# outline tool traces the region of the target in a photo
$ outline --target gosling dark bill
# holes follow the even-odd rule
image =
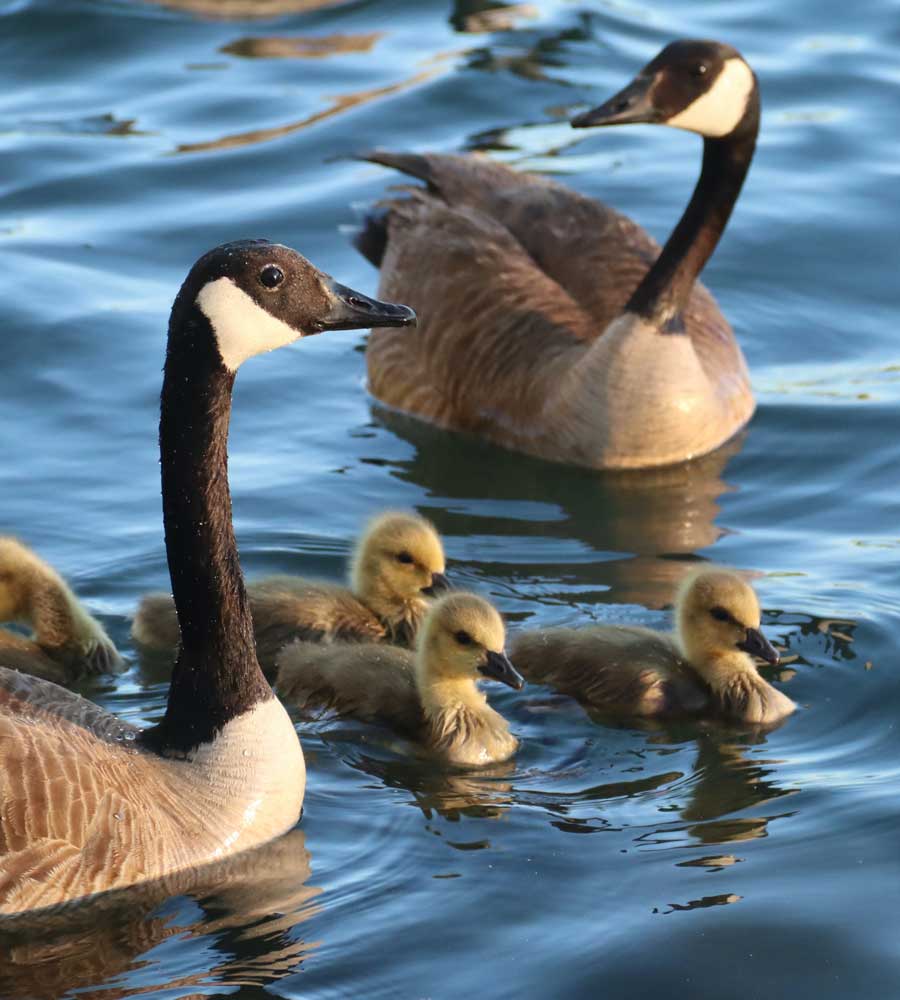
[[[438,572],[433,574],[430,586],[422,589],[422,593],[429,597],[435,597],[453,588],[447,576],[443,573]]]
[[[486,654],[486,662],[479,667],[480,672],[487,677],[497,680],[509,686],[515,690],[521,690],[524,685],[524,679],[515,668],[505,652],[496,652],[488,650]]]
[[[778,664],[780,659],[779,653],[762,633],[754,628],[748,628],[746,632],[746,638],[736,646],[743,651],[760,658],[773,665]]]

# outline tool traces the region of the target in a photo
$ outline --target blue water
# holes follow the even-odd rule
[[[803,709],[767,738],[713,725],[606,729],[541,688],[492,695],[524,743],[514,762],[484,775],[446,775],[382,734],[336,723],[298,724],[310,769],[305,814],[297,832],[232,878],[0,944],[0,997],[384,997],[894,997],[900,969],[896,916],[900,806],[900,680],[894,651],[900,618],[896,231],[900,210],[900,5],[894,0],[568,2],[241,0],[9,0],[0,4],[0,302],[0,530],[17,533],[60,569],[131,658],[130,617],[142,592],[166,587],[156,448],[158,395],[168,307],[190,263],[222,240],[259,235],[291,244],[345,283],[374,292],[378,276],[349,244],[360,213],[392,180],[385,171],[338,157],[370,147],[484,151],[521,167],[552,172],[578,190],[604,198],[663,239],[681,211],[700,167],[697,137],[660,128],[570,131],[566,117],[612,94],[671,37],[715,37],[739,46],[761,77],[764,113],[758,155],[725,238],[704,274],[745,348],[760,406],[747,432],[722,453],[688,468],[622,478],[548,466],[384,413],[364,392],[363,333],[321,337],[246,365],[236,387],[230,472],[243,565],[249,577],[274,570],[339,578],[360,522],[382,506],[417,507],[444,532],[454,581],[491,595],[515,626],[617,619],[665,627],[673,586],[693,557],[755,570],[768,634],[786,648],[787,665],[772,673]],[[134,661],[126,674],[81,688],[105,706],[142,725],[160,717],[167,677]]]

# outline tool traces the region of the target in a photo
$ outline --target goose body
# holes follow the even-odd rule
[[[164,717],[156,726],[142,731],[53,684],[0,668],[0,915],[46,907],[163,876],[217,860],[270,839],[292,827],[300,814],[305,790],[305,760],[293,725],[263,676],[255,656],[251,622],[233,534],[227,472],[227,440],[233,383],[238,366],[250,356],[287,344],[307,334],[383,322],[411,322],[412,311],[375,302],[338,285],[291,249],[261,241],[244,241],[215,248],[195,263],[175,301],[171,316],[161,404],[160,437],[163,509],[168,561],[182,639]]]
[[[731,329],[708,292],[696,280],[724,229],[752,158],[759,124],[759,95],[753,72],[735,49],[715,42],[686,41],[669,44],[616,98],[573,121],[577,127],[650,121],[696,132],[704,137],[703,169],[690,204],[662,251],[640,227],[616,211],[546,178],[521,174],[481,156],[415,155],[376,151],[363,157],[423,180],[427,186],[386,202],[360,233],[356,245],[381,271],[380,292],[412,302],[420,315],[416,332],[374,331],[367,345],[368,384],[378,400],[446,428],[473,432],[506,447],[551,460],[598,468],[635,468],[669,464],[709,452],[728,440],[750,419],[755,407],[744,358]]]
[[[507,760],[519,745],[502,716],[491,708],[476,683],[480,676],[492,677],[518,689],[523,682],[503,651],[505,632],[499,615],[489,603],[474,595],[462,593],[442,597],[428,612],[419,635],[415,654],[399,647],[340,644],[321,646],[300,642],[287,646],[279,656],[276,689],[283,700],[307,710],[329,710],[343,716],[383,723],[421,743],[430,752],[452,764],[474,766]]]
[[[512,640],[511,653],[528,682],[546,684],[600,713],[624,717],[665,718],[689,714],[717,715],[743,722],[763,725],[776,723],[796,709],[795,703],[760,676],[751,656],[755,655],[777,664],[779,655],[761,633],[759,605],[752,588],[736,573],[720,569],[702,569],[686,578],[676,602],[677,631],[673,635],[639,627],[597,626],[585,628],[551,628],[520,633]]]
[[[291,641],[394,642],[410,646],[435,589],[446,585],[444,553],[440,538],[430,522],[416,514],[388,511],[371,520],[355,547],[348,587],[285,575],[271,576],[247,585],[258,658],[267,677],[273,673],[278,652]],[[151,594],[142,599],[133,626],[133,636],[147,649],[173,651],[177,645],[179,636],[174,604],[169,594]]]
[[[0,629],[0,664],[62,684],[71,682],[83,675],[113,672],[121,669],[122,661],[113,643],[100,624],[89,614],[57,572],[29,548],[15,538],[0,536],[0,621],[22,624],[31,629],[32,637],[26,637],[5,629]]]

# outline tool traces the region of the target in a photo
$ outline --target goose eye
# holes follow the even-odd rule
[[[691,69],[691,75],[697,78],[703,77],[708,72],[708,66],[704,63],[697,63]]]
[[[279,266],[272,264],[268,264],[261,269],[259,276],[259,280],[262,285],[268,289],[274,289],[280,285],[284,279],[284,274]]]
[[[459,644],[465,646],[470,645],[472,642],[471,636],[464,629],[456,632],[454,637]]]
[[[414,560],[410,553],[405,551],[401,551],[396,557],[399,562],[405,564],[412,564]]]
[[[734,623],[734,618],[727,610],[720,606],[717,606],[710,609],[710,615],[716,620],[724,622]]]

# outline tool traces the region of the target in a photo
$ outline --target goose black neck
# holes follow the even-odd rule
[[[719,139],[705,138],[701,173],[688,206],[657,259],[627,303],[626,311],[638,314],[659,328],[664,328],[684,310],[696,280],[715,248],[727,223],[744,181],[754,152],[759,122],[758,108],[738,133]]]
[[[234,373],[227,370],[220,359],[210,324],[193,302],[181,309],[177,300],[171,320],[161,401],[160,444],[164,529],[171,583],[181,634],[181,645],[174,669],[166,712],[161,724],[144,734],[147,742],[161,752],[186,752],[213,739],[226,723],[273,694],[257,663],[252,624],[233,530],[227,464],[227,444]]]

